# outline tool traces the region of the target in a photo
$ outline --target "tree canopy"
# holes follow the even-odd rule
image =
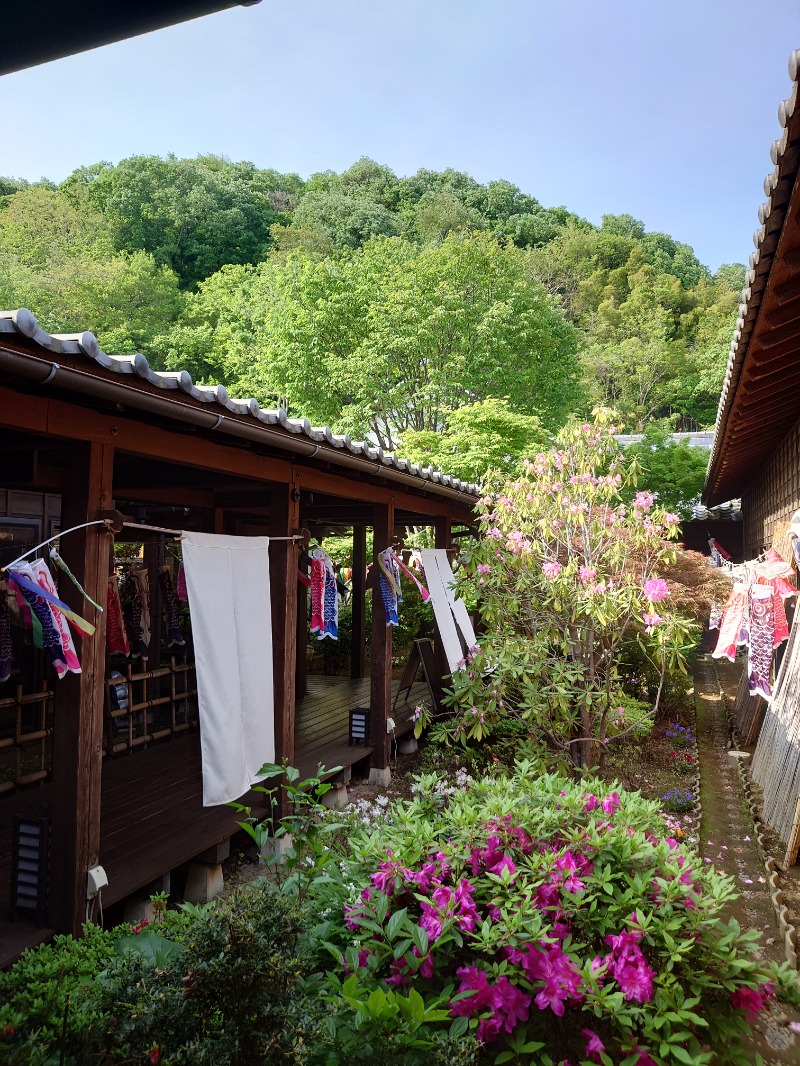
[[[155,366],[186,367],[202,382],[218,380],[267,404],[289,400],[292,412],[468,472],[478,460],[462,410],[470,411],[492,464],[514,455],[521,435],[556,431],[571,413],[584,417],[597,404],[614,406],[629,431],[666,419],[687,427],[713,423],[744,275],[742,264],[725,264],[712,276],[690,247],[628,215],[605,215],[598,227],[560,206],[546,206],[505,178],[482,183],[453,168],[398,177],[389,167],[364,157],[342,172],[322,171],[306,179],[209,154],[192,159],[142,155],[79,167],[62,185],[0,177],[0,304],[31,307],[47,329],[69,332],[91,328],[107,351],[144,350]]]

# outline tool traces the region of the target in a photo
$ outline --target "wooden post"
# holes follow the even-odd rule
[[[294,738],[297,618],[297,543],[290,540],[276,540],[270,544],[270,576],[272,615],[275,740],[276,762],[286,759],[291,766],[294,756]],[[276,537],[288,537],[299,531],[299,492],[294,499],[295,487],[290,484],[272,486],[270,497],[270,535]]]
[[[296,585],[297,593],[296,646],[296,664],[295,668],[296,688],[296,702],[300,701],[305,697],[307,690],[307,655],[309,612],[309,588],[298,580]]]
[[[390,737],[387,733],[387,722],[391,714],[392,692],[392,627],[386,625],[386,618],[378,581],[378,556],[391,542],[394,526],[394,504],[376,503],[374,509],[373,538],[372,625],[371,675],[370,697],[371,717],[371,744],[374,748],[371,759],[370,782],[383,785],[388,784],[390,779],[389,761],[390,751]]]
[[[365,677],[366,631],[365,626],[366,587],[365,583],[366,573],[366,526],[361,524],[353,526],[352,583],[352,634],[351,657],[351,678],[356,679]]]
[[[87,870],[100,862],[100,831],[106,616],[87,605],[70,581],[60,581],[60,595],[81,614],[88,615],[98,628],[92,638],[78,638],[76,642],[82,670],[79,675],[69,674],[55,685],[53,754],[53,786],[51,894],[48,920],[56,930],[78,936],[86,916]],[[62,529],[96,519],[98,511],[110,509],[112,503],[113,447],[96,443],[69,447],[61,517]],[[97,526],[65,536],[59,551],[89,597],[105,605],[109,566],[110,537]]]

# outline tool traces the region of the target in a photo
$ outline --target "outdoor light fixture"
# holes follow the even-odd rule
[[[370,732],[370,721],[371,713],[369,708],[357,708],[349,711],[349,743],[352,745],[363,743],[365,745],[369,744]]]
[[[22,917],[34,919],[39,926],[46,925],[47,911],[50,822],[49,816],[43,815],[15,816],[12,850],[11,918]]]

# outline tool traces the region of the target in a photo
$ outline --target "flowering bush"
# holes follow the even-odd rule
[[[665,670],[684,670],[684,655],[693,643],[693,624],[669,606],[670,585],[657,573],[675,559],[675,550],[666,541],[677,534],[679,518],[656,507],[651,493],[638,491],[630,508],[622,502],[621,488],[635,478],[635,467],[619,450],[609,412],[598,411],[595,422],[565,428],[551,451],[525,462],[523,475],[488,492],[479,505],[483,538],[465,560],[462,593],[477,602],[487,634],[454,679],[451,701],[457,713],[448,728],[452,737],[463,742],[484,740],[501,718],[511,715],[526,721],[532,739],[569,754],[573,762],[584,766],[601,760],[604,743],[629,731],[609,728],[622,701],[626,679],[619,668],[625,643],[637,642],[657,668],[662,684]]]
[[[689,727],[674,723],[671,723],[667,729],[665,735],[667,739],[670,739],[676,748],[687,748],[693,746],[695,742],[693,730]]]
[[[694,799],[692,793],[680,788],[676,788],[668,791],[662,798],[662,803],[665,810],[677,813],[681,813],[691,810],[694,804]]]
[[[688,774],[697,770],[697,765],[693,756],[687,751],[671,752],[671,766],[678,774]]]
[[[351,838],[351,857],[341,863],[341,877],[315,887],[323,921],[310,935],[334,956],[325,995],[332,1008],[330,1032],[348,1034],[348,1055],[358,1061],[358,1031],[369,1026],[371,1061],[383,1061],[376,1032],[382,1025],[385,1049],[402,1043],[420,1050],[419,1062],[445,1039],[481,1049],[481,1060],[544,1065],[591,1063],[658,1066],[748,1061],[738,1042],[777,992],[797,998],[796,976],[788,969],[754,960],[756,936],[720,919],[723,906],[735,896],[732,881],[707,867],[664,832],[655,803],[592,781],[568,783],[556,775],[533,777],[527,764],[519,764],[513,777],[475,782],[448,798],[446,809],[426,793],[395,807],[393,821],[385,830]]]

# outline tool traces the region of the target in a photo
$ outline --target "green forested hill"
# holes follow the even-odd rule
[[[262,403],[288,402],[291,412],[437,461],[451,447],[468,466],[483,461],[475,452],[475,433],[483,433],[481,447],[502,462],[506,449],[525,448],[598,401],[617,407],[631,431],[668,416],[707,425],[713,421],[744,272],[740,264],[725,265],[712,276],[689,247],[662,233],[649,233],[632,216],[606,216],[598,228],[561,207],[547,208],[506,180],[481,184],[453,169],[399,177],[386,167],[364,158],[342,173],[323,172],[306,180],[209,155],[190,160],[142,156],[81,168],[60,185],[0,179],[0,307],[28,306],[51,332],[93,329],[107,352],[143,351],[156,367],[187,367],[199,381],[224,381],[232,394],[255,395]]]

